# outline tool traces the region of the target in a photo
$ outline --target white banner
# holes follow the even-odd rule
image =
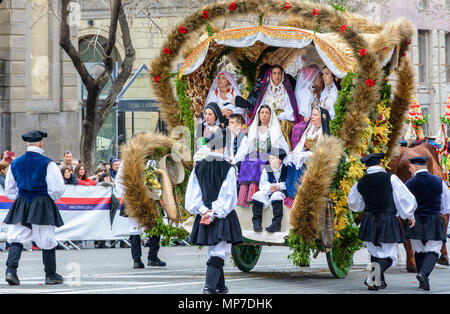
[[[115,213],[111,212],[111,195],[113,191],[112,187],[92,186],[80,186],[66,185],[66,191],[62,198],[56,202],[63,220],[65,224],[56,230],[55,234],[58,241],[76,240],[108,240],[128,238],[129,234],[130,226],[128,218],[119,216],[120,208],[120,204]],[[3,192],[0,193],[0,220],[2,223],[14,201],[9,200]],[[9,225],[2,224],[0,231],[0,241],[6,241],[6,235]],[[114,219],[111,225],[111,215]]]

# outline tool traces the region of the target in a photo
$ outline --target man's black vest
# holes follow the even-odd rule
[[[391,181],[391,174],[384,172],[378,172],[364,175],[359,181],[357,187],[358,192],[362,195],[365,205],[365,213],[369,213],[374,215],[385,214],[395,215],[397,210],[396,209],[393,197],[393,191]]]
[[[418,206],[415,212],[418,215],[439,214],[441,209],[442,180],[441,178],[428,172],[419,172],[412,178],[406,182],[406,185],[413,195],[415,196]]]
[[[211,209],[213,202],[217,200],[221,187],[227,176],[228,172],[232,165],[226,161],[221,157],[213,156],[208,156],[208,158],[204,159],[197,163],[194,170],[202,193],[202,200],[204,204],[207,208]]]
[[[270,165],[266,165],[266,167],[265,168],[268,175],[268,181],[272,184],[277,183],[286,182],[287,177],[288,167],[283,164],[281,166],[281,172],[280,177],[277,181],[276,179],[272,168]],[[286,190],[280,190],[285,194],[287,194]]]

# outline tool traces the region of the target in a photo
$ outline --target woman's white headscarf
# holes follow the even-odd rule
[[[311,106],[314,100],[314,95],[311,88],[314,81],[321,71],[317,65],[311,65],[313,66],[305,67],[301,68],[298,74],[296,84],[295,90],[295,94],[297,102],[299,108],[299,113],[305,117],[311,117]]]
[[[232,99],[237,96],[241,96],[241,94],[238,86],[232,75],[228,72],[224,71],[220,71],[217,75],[214,80],[209,91],[205,104],[212,102],[217,103],[221,109],[227,102],[231,104]],[[223,100],[220,94],[220,91],[218,87],[218,78],[222,73],[227,79],[230,85],[230,89],[226,96],[227,100]]]
[[[280,124],[275,112],[271,105],[266,105],[270,108],[271,114],[269,122],[268,129],[272,147],[278,147],[283,149],[287,152],[291,151],[283,135]],[[262,108],[266,108],[261,105],[258,109],[254,118],[250,126],[248,131],[249,153],[255,146],[254,144],[258,136],[259,124],[260,120],[259,119],[259,113]]]

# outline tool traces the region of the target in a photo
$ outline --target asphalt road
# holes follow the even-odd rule
[[[169,264],[164,268],[148,267],[138,270],[132,269],[130,249],[88,249],[67,251],[57,250],[58,272],[66,278],[64,285],[48,286],[44,284],[44,275],[41,251],[23,252],[18,273],[21,281],[21,286],[11,287],[2,279],[0,283],[0,293],[77,294],[200,294],[204,285],[207,248],[177,246],[175,247],[162,247],[158,256]],[[411,294],[450,293],[450,271],[448,267],[437,265],[431,276],[431,292],[426,292],[419,289],[415,274],[407,273],[404,267],[404,252],[402,248],[398,266],[386,272],[387,289],[375,292],[369,291],[362,283],[367,273],[368,253],[364,248],[354,255],[354,265],[346,279],[334,279],[328,269],[325,254],[321,253],[307,268],[299,268],[292,265],[287,257],[290,252],[287,247],[272,247],[264,246],[258,263],[250,273],[243,273],[233,265],[230,258],[225,265],[226,284],[229,288],[231,294],[281,294],[344,293],[355,294],[362,293]],[[0,272],[3,277],[7,252],[0,252]],[[144,257],[149,248],[143,248]]]

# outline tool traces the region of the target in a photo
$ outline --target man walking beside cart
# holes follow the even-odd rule
[[[43,155],[43,138],[47,137],[47,133],[40,131],[32,131],[22,135],[22,139],[27,143],[27,152],[12,163],[6,177],[5,192],[8,198],[14,201],[3,223],[11,225],[7,234],[7,241],[11,244],[6,263],[7,268],[5,279],[9,285],[19,285],[20,281],[17,275],[17,270],[24,243],[35,241],[42,250],[46,284],[63,284],[63,277],[56,273],[56,261],[55,250],[57,243],[55,236],[55,227],[59,227],[64,224],[55,201],[62,197],[65,191],[65,185],[59,169],[56,164]]]

